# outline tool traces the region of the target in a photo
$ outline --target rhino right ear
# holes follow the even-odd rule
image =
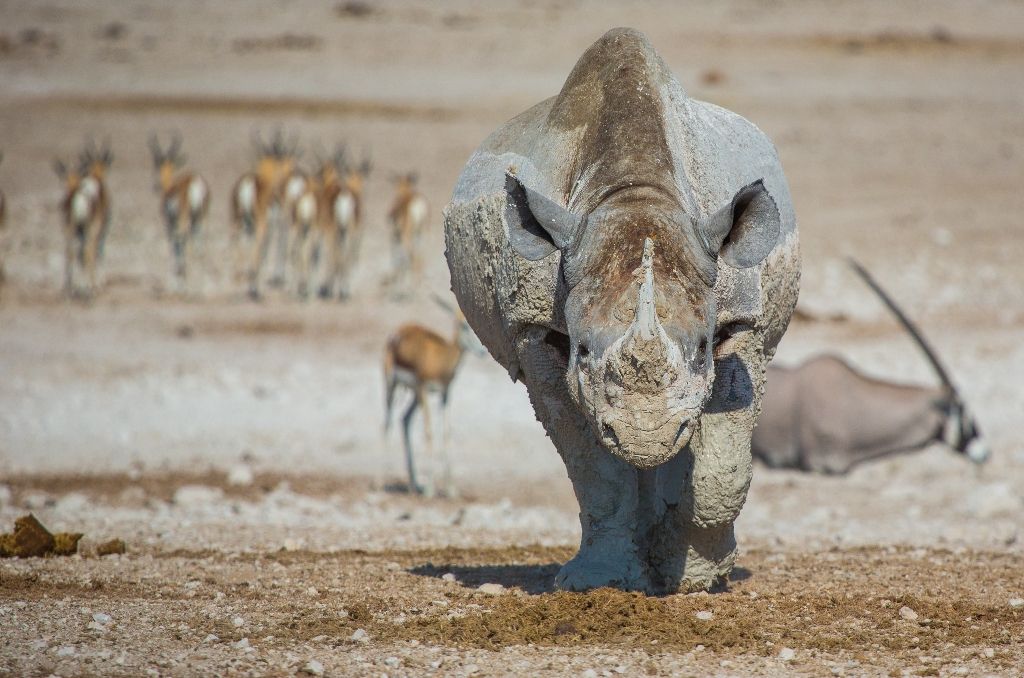
[[[532,261],[543,259],[557,250],[561,250],[573,240],[584,219],[528,185],[511,172],[506,172],[506,188],[508,195],[506,215],[512,247],[518,254]]]

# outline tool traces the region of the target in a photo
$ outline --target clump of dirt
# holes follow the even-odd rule
[[[102,556],[122,554],[126,553],[126,544],[123,539],[116,538],[109,541],[97,545],[95,550],[97,556]]]
[[[31,514],[16,519],[13,533],[0,534],[0,557],[40,557],[50,555],[66,556],[76,554],[78,542],[84,536],[80,533],[51,533]]]

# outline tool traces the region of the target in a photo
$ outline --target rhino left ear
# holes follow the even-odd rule
[[[523,256],[533,261],[542,258],[556,249],[561,250],[572,242],[584,218],[577,215],[533,187],[511,172],[506,172],[506,189],[509,195],[509,211],[505,214],[509,221],[513,247]]]
[[[732,268],[745,268],[755,266],[765,259],[777,243],[781,229],[781,218],[777,205],[765,187],[763,180],[759,179],[739,190],[729,203],[708,217],[699,227],[700,231],[711,254],[719,256]]]

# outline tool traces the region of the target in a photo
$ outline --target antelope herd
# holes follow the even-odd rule
[[[358,262],[364,230],[364,191],[374,163],[365,151],[359,159],[352,158],[343,144],[337,144],[331,153],[315,151],[313,160],[304,166],[298,135],[288,136],[278,127],[266,140],[259,132],[253,132],[254,163],[234,182],[230,191],[228,240],[237,279],[243,280],[248,296],[259,300],[265,286],[285,288],[300,298],[348,299],[352,293],[353,271]],[[99,290],[98,268],[110,226],[112,200],[107,177],[114,159],[109,138],[99,145],[90,137],[74,159],[54,158],[53,167],[62,187],[59,208],[65,245],[63,292],[66,296],[92,298]],[[203,176],[186,166],[182,135],[175,131],[164,144],[156,133],[149,134],[147,145],[153,168],[159,219],[169,243],[173,286],[183,292],[201,254],[212,198],[211,186]],[[396,180],[396,194],[387,217],[392,226],[394,272],[389,275],[396,298],[409,296],[411,281],[420,279],[422,237],[429,212],[427,200],[415,187],[416,173],[407,173]],[[7,205],[5,195],[0,191],[0,228],[4,227]]]

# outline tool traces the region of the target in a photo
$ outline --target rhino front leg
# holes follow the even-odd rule
[[[650,560],[654,578],[662,589],[687,591],[708,589],[732,570],[736,555],[733,525],[745,501],[752,474],[751,435],[759,411],[764,382],[765,359],[761,337],[752,330],[731,338],[716,350],[716,373],[712,397],[701,416],[699,427],[687,448],[677,457],[660,469],[659,485],[667,507],[663,519],[651,532]]]
[[[610,454],[585,431],[574,440],[564,439],[556,443],[564,461],[579,504],[582,533],[579,551],[559,572],[555,580],[556,587],[564,590],[581,591],[605,586],[633,590],[648,590],[649,584],[639,532],[638,470]]]
[[[639,530],[639,473],[636,468],[612,455],[602,447],[569,397],[565,380],[566,358],[550,339],[548,330],[532,326],[516,342],[520,368],[536,413],[563,460],[579,504],[582,534],[579,552],[558,573],[554,582],[559,589],[579,591],[606,586],[625,589],[646,590],[648,586],[647,571]]]

